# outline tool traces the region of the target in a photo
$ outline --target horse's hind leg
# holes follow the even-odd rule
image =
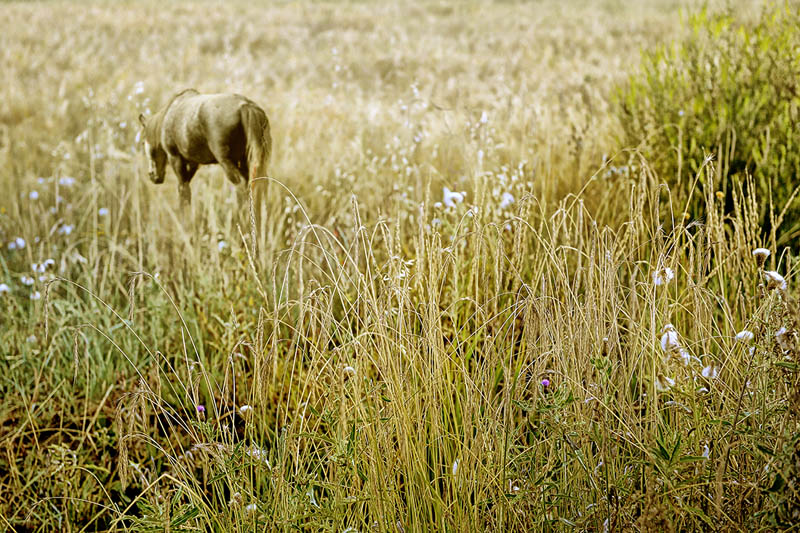
[[[233,161],[226,158],[219,158],[219,163],[222,167],[227,177],[234,185],[238,185],[243,182],[247,182],[247,177],[242,172],[237,164]]]

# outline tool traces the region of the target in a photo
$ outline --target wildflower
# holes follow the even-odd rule
[[[35,335],[31,335],[26,338],[26,342],[30,344],[32,344],[36,342],[37,341],[37,337]]]
[[[34,201],[38,199],[39,198],[39,194],[38,191],[34,190],[29,193],[29,199]]]
[[[702,369],[701,374],[704,378],[709,379],[716,379],[719,374],[719,368],[712,363]]]
[[[10,292],[10,287],[5,283],[0,283],[0,294],[6,293]]]
[[[257,447],[258,446],[252,446],[246,450],[247,455],[255,460],[263,463],[267,468],[267,469],[271,470],[271,466],[269,462],[267,457],[268,455],[267,451]]]
[[[257,508],[256,504],[254,503],[250,503],[252,504],[248,504],[245,508],[245,511],[248,513],[252,513],[256,512]]]
[[[253,408],[249,405],[243,405],[239,407],[239,412],[242,417],[246,417],[247,416],[252,412]]]
[[[754,335],[751,331],[747,330],[743,330],[739,332],[735,336],[736,341],[744,343],[748,343],[754,340]]]
[[[206,410],[203,404],[198,404],[196,408],[196,409],[199,414],[205,414]]]
[[[756,248],[752,253],[756,260],[758,267],[762,268],[766,260],[771,254],[770,250],[763,248]]]
[[[667,323],[662,329],[661,345],[663,352],[670,352],[679,350],[681,348],[677,333],[671,323]]]
[[[654,272],[653,277],[653,281],[656,286],[664,285],[669,282],[674,278],[674,272],[670,267],[665,267],[664,269]]]
[[[18,237],[13,241],[11,241],[8,245],[8,249],[10,250],[21,249],[25,248],[26,244],[26,242],[23,238],[19,237]]]
[[[59,180],[59,185],[68,187],[74,185],[76,181],[75,178],[68,176],[62,176]]]
[[[515,202],[514,196],[508,192],[504,192],[501,197],[501,201],[499,205],[500,209],[505,209]]]
[[[229,501],[229,506],[232,507],[238,507],[242,502],[242,498],[241,493],[237,491],[231,495],[231,499]]]
[[[438,202],[438,201],[434,203],[434,208],[437,209],[441,209],[443,206],[442,202]]]
[[[709,446],[706,443],[703,447],[702,457],[703,457],[707,459],[709,458],[710,452]]]
[[[134,86],[134,94],[137,95],[144,93],[144,83],[141,81],[137,81]]]
[[[790,333],[785,327],[781,327],[775,334],[775,337],[782,351],[787,351],[791,348],[790,337]]]
[[[218,243],[218,251],[223,251],[228,245],[226,241],[222,240],[221,239]]]
[[[20,279],[23,285],[30,286],[34,284],[34,279],[31,277],[23,275]]]
[[[108,216],[110,212],[108,208],[104,207],[102,207],[98,209],[98,215],[101,216]]]
[[[684,366],[688,366],[692,359],[693,358],[688,351],[681,347],[680,349],[679,347],[678,353],[684,365]]]
[[[455,208],[458,203],[462,203],[465,197],[465,193],[461,192],[457,192],[451,191],[448,187],[444,186],[443,191],[444,196],[443,203],[448,207]]]
[[[667,377],[660,373],[659,373],[655,381],[655,387],[657,391],[662,392],[667,391],[675,385],[674,379]]]
[[[483,124],[489,123],[488,122],[488,114],[485,112],[487,111],[482,111],[480,119],[480,123]]]
[[[787,283],[783,276],[775,271],[765,271],[764,275],[767,281],[767,290],[778,289],[784,292],[787,288]]]
[[[545,378],[541,380],[541,383],[542,387],[547,388],[549,387],[551,383],[549,379]]]
[[[457,473],[460,461],[457,459],[456,459],[453,464],[452,467],[452,474],[454,477]]]
[[[320,507],[316,500],[314,494],[313,486],[309,488],[307,492],[306,491],[306,496],[308,496],[310,504],[316,507]]]
[[[34,301],[41,299],[41,294],[39,291],[35,291],[30,294],[30,299]]]
[[[355,377],[356,375],[356,371],[354,367],[348,365],[343,368],[343,371],[345,375],[351,377]]]
[[[58,234],[63,235],[70,235],[74,229],[74,225],[64,224],[59,228],[58,233]]]

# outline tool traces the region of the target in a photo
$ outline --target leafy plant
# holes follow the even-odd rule
[[[765,227],[774,231],[781,225],[782,242],[796,241],[800,234],[800,202],[797,198],[796,177],[800,168],[800,127],[797,122],[800,111],[800,34],[796,30],[800,22],[800,13],[795,3],[767,6],[757,21],[739,21],[733,13],[710,13],[706,8],[688,17],[689,36],[685,39],[644,53],[641,65],[617,95],[624,141],[636,145],[665,181],[688,202],[690,215],[702,216],[702,197],[691,194],[696,190],[695,175],[701,186],[707,181],[700,171],[708,154],[714,156],[720,191],[730,212],[736,186],[748,173],[753,176],[753,184],[744,190],[761,198],[762,208],[759,214]],[[778,215],[768,215],[770,201]]]

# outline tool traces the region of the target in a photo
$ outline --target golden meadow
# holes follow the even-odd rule
[[[1,4],[0,11],[0,307],[0,531],[769,531],[792,528],[798,520],[798,352],[793,250],[761,225],[765,209],[778,217],[783,206],[747,192],[746,181],[721,191],[722,159],[712,145],[694,168],[668,148],[657,154],[680,168],[681,182],[652,163],[626,134],[618,99],[645,50],[691,38],[687,23],[700,1],[470,2],[446,3],[53,2]],[[206,92],[235,91],[254,99],[270,116],[274,144],[269,179],[256,184],[267,194],[252,220],[218,167],[204,167],[193,180],[193,211],[182,221],[174,175],[159,187],[148,182],[136,116],[154,111],[187,86]],[[744,27],[761,17],[760,4],[741,1],[727,4]]]

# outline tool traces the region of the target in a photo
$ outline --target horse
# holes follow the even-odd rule
[[[157,185],[164,182],[167,162],[178,178],[181,203],[184,208],[191,204],[190,182],[201,165],[218,164],[222,167],[228,179],[235,185],[265,176],[271,155],[272,141],[269,120],[263,109],[246,97],[234,93],[202,94],[194,89],[186,89],[176,94],[167,105],[149,118],[139,114],[139,120],[143,127],[145,152],[148,158],[150,180]]]

